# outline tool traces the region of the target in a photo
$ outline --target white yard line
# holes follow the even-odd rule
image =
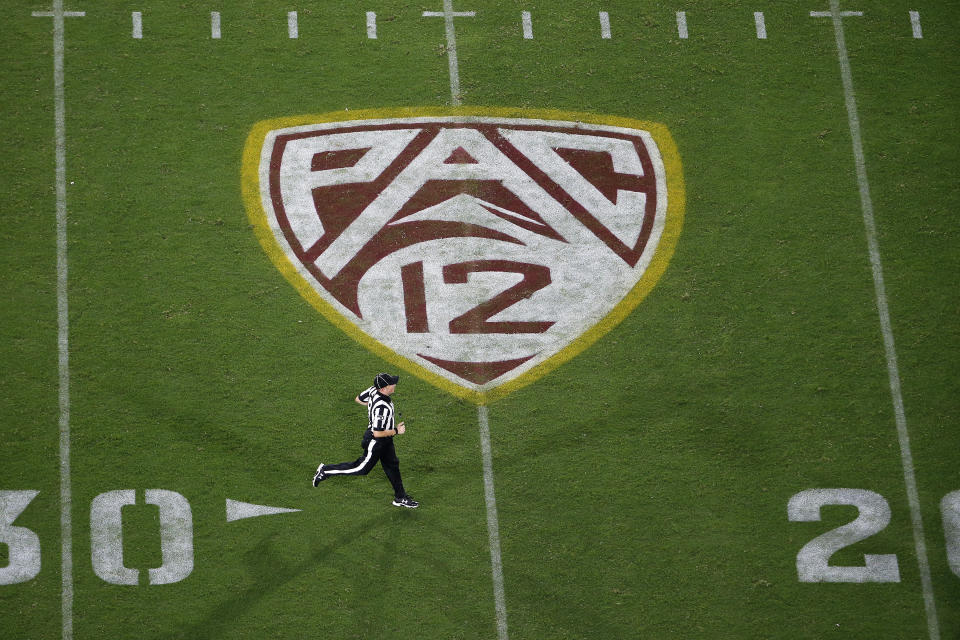
[[[454,12],[453,7],[453,0],[444,0],[444,10],[441,12],[423,11],[423,17],[441,17],[445,18],[445,24],[451,97],[451,105],[456,106],[462,105],[462,99],[460,91],[459,69],[457,53],[454,17],[474,17],[476,12]]]
[[[73,635],[72,612],[73,604],[72,549],[72,497],[71,474],[70,393],[68,286],[67,223],[66,190],[64,68],[64,18],[61,0],[54,0],[54,55],[56,170],[57,269],[58,364],[59,390],[60,471],[62,558],[62,618],[63,640],[70,640]]]
[[[73,607],[74,591],[72,567],[72,497],[70,463],[70,394],[68,288],[65,123],[64,74],[64,17],[83,17],[85,12],[64,12],[62,0],[53,0],[53,10],[49,12],[33,12],[34,17],[53,17],[55,156],[56,226],[57,267],[58,385],[60,459],[61,553],[61,586],[62,640],[71,640],[73,636]]]
[[[376,13],[369,10],[366,14],[366,27],[367,35],[368,39],[377,39],[377,34]]]
[[[901,454],[904,478],[910,508],[912,525],[926,611],[929,636],[931,640],[939,640],[940,635],[928,557],[926,547],[918,492],[902,396],[900,376],[883,275],[882,265],[862,143],[862,138],[849,60],[843,31],[842,18],[851,15],[862,15],[861,12],[840,12],[838,0],[831,0],[831,11],[827,14],[833,23],[851,136],[864,223],[875,289],[875,294],[885,350],[889,382]]]
[[[496,616],[497,620],[498,640],[508,640],[507,617],[504,588],[503,572],[498,520],[494,486],[492,462],[492,450],[489,431],[488,410],[484,404],[478,407],[478,420],[480,428],[486,510],[493,581]]]
[[[57,250],[57,293],[59,405],[61,523],[62,549],[62,640],[69,640],[73,637],[72,514],[70,402],[67,228],[66,186],[64,68],[64,18],[62,0],[54,0],[54,61],[56,188]]]
[[[478,419],[481,443],[485,503],[487,515],[487,523],[491,563],[498,640],[508,640],[507,614],[504,587],[503,570],[497,510],[494,487],[492,448],[490,438],[488,408],[481,404],[478,408]],[[475,17],[475,12],[454,12],[453,7],[453,0],[444,0],[444,12],[423,11],[423,17],[444,17],[445,24],[451,96],[451,104],[458,107],[462,101],[460,93],[459,74],[454,21],[454,17]]]

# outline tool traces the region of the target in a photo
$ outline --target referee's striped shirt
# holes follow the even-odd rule
[[[394,409],[392,401],[390,397],[381,393],[372,386],[359,394],[358,398],[367,404],[369,422],[368,427],[374,431],[382,431],[390,429],[394,429]]]

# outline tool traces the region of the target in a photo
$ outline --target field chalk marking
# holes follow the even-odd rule
[[[34,12],[33,16],[53,18],[54,79],[55,125],[57,284],[58,358],[58,386],[60,457],[61,549],[62,592],[61,596],[62,624],[62,640],[73,639],[73,604],[74,592],[72,566],[72,495],[70,465],[70,394],[67,235],[65,109],[64,86],[64,45],[65,17],[83,17],[86,12],[64,12],[62,0],[53,0],[53,10],[49,12]]]
[[[298,512],[303,511],[299,509],[276,507],[226,499],[226,520],[228,523],[243,519],[279,514]]]
[[[678,31],[678,35],[680,39],[688,39],[688,30],[685,11],[677,11],[676,14],[676,19]]]
[[[599,11],[599,17],[601,28],[601,35],[602,39],[611,39],[611,33],[610,24],[609,13],[605,11]]]
[[[483,465],[484,489],[491,562],[498,640],[508,640],[507,616],[503,582],[503,574],[498,521],[494,488],[492,460],[492,449],[490,440],[488,410],[485,405],[479,405],[478,410],[478,421],[480,430]],[[451,105],[460,106],[463,100],[460,93],[459,74],[454,21],[454,17],[475,17],[475,12],[454,12],[452,0],[444,0],[444,12],[423,11],[423,17],[443,17],[445,21],[451,97]]]
[[[369,10],[366,14],[366,30],[368,39],[377,39],[377,34],[376,13]]]
[[[51,17],[55,18],[55,23],[58,15],[63,17],[84,17],[86,12],[70,11],[61,11],[59,15],[55,10],[53,11],[35,11],[30,14],[34,17]],[[62,2],[58,3],[62,5]]]
[[[486,405],[479,405],[478,410],[478,420],[480,428],[485,498],[493,583],[498,635],[498,640],[508,640],[507,617],[504,588],[503,572],[498,520],[494,487],[492,460],[492,451],[489,428],[488,410]]]
[[[210,13],[211,19],[211,39],[221,39],[221,19],[220,12],[215,11]]]
[[[288,35],[289,39],[298,39],[299,35],[298,24],[298,13],[295,11],[289,11],[287,15],[288,27]]]
[[[930,640],[939,640],[940,635],[928,557],[925,542],[919,498],[903,403],[899,370],[884,281],[882,265],[862,143],[862,139],[850,64],[845,43],[842,21],[842,17],[862,15],[862,12],[839,11],[839,0],[830,0],[831,12],[811,12],[813,17],[830,17],[833,23],[853,149],[864,223],[875,289],[875,294],[885,349],[890,389],[894,409],[905,483],[909,502],[916,551],[920,572]]]
[[[530,11],[522,11],[522,21],[523,39],[533,39],[532,21]]]
[[[909,13],[911,22],[912,32],[913,38],[917,39],[921,39],[923,38],[921,25],[920,20],[919,12],[915,11],[910,11]]]
[[[132,39],[142,39],[143,35],[142,28],[142,12],[136,11],[131,13],[132,25]]]
[[[863,17],[863,11],[839,11],[835,13],[839,18],[848,17]],[[834,13],[830,11],[810,11],[810,17],[819,17],[832,18],[834,17]]]
[[[756,34],[758,39],[767,39],[767,33],[765,25],[765,20],[763,12],[754,12],[754,17],[756,30]]]
[[[451,95],[451,104],[459,107],[462,103],[462,98],[460,90],[459,72],[454,21],[454,17],[475,17],[476,13],[472,11],[466,12],[454,12],[453,7],[453,0],[444,0],[444,8],[443,12],[424,11],[422,15],[426,17],[444,17],[445,25]]]

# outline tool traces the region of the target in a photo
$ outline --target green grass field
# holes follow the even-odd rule
[[[187,2],[68,1],[65,29],[64,68],[68,313],[58,314],[55,38],[49,4],[6,2],[0,119],[9,150],[0,166],[2,196],[0,340],[0,638],[236,639],[320,637],[370,639],[960,639],[960,236],[955,216],[960,207],[960,8],[943,0],[845,3],[839,8],[864,14],[842,18],[890,319],[886,335],[881,323],[836,38],[828,3],[696,1],[678,4],[456,0],[456,45],[462,105],[502,109],[552,110],[660,123],[677,143],[686,198],[682,229],[663,276],[630,315],[575,357],[487,405],[505,610],[497,612],[478,407],[360,344],[301,296],[262,248],[245,208],[241,176],[246,139],[257,122],[338,112],[451,106],[449,49],[440,2]],[[402,375],[395,400],[409,431],[396,439],[406,486],[422,507],[396,510],[382,472],[309,486],[316,464],[354,458],[366,418],[353,399],[383,369]],[[896,556],[896,578],[801,582],[797,555],[811,541],[861,517],[861,539],[839,536],[830,567],[864,567],[870,555]],[[189,506],[192,568],[171,584],[151,584],[151,569],[185,562],[165,557],[160,531],[172,522],[166,504],[149,505],[146,490],[178,493]],[[854,507],[826,499],[817,522],[788,515],[790,498],[810,489],[866,490]],[[70,570],[64,578],[61,424],[69,422]],[[134,489],[137,504],[114,508],[113,546],[95,536],[105,493]],[[227,522],[227,499],[301,511]],[[132,584],[113,584],[95,571],[94,558],[117,549]],[[894,399],[900,392],[912,459],[904,464]],[[893,339],[901,392],[892,391],[887,337]],[[59,362],[58,325],[69,331],[68,365]],[[923,551],[906,476],[915,477]],[[142,38],[132,36],[132,12],[142,12]],[[367,11],[376,13],[377,38],[367,37]],[[39,493],[14,515],[11,499]],[[220,13],[220,38],[210,37],[212,11]],[[533,38],[524,38],[521,13],[530,12]],[[599,11],[609,14],[610,38],[602,37]],[[913,34],[910,11],[918,12],[923,38]],[[754,12],[762,12],[767,38],[759,38]],[[297,38],[288,32],[290,11],[298,12]],[[890,520],[864,515],[888,504]],[[689,35],[680,38],[677,11],[683,11]]]

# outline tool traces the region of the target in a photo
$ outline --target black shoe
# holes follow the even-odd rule
[[[317,487],[321,481],[325,480],[327,476],[326,475],[323,470],[324,465],[322,462],[317,469],[316,473],[313,478],[313,486]]]
[[[412,508],[417,508],[420,504],[408,495],[400,499],[396,499],[392,502],[393,506]]]

